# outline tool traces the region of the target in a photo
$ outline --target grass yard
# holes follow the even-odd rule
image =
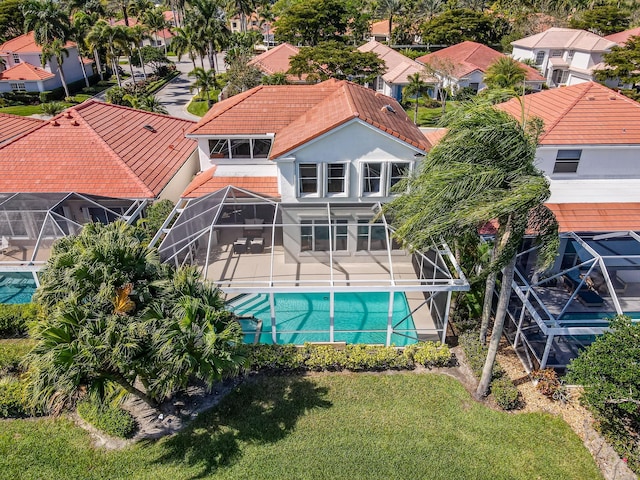
[[[338,374],[309,377],[286,376],[262,377],[244,384],[230,395],[216,408],[204,414],[182,433],[156,442],[142,442],[122,451],[107,452],[91,449],[87,434],[65,419],[17,420],[0,422],[0,479],[184,479],[199,478],[232,479],[517,479],[602,479],[591,457],[578,438],[562,420],[543,414],[509,414],[494,411],[474,402],[458,381],[443,375],[396,374],[392,375]]]
[[[187,111],[192,114],[197,116],[202,117],[208,112],[209,108],[207,100],[205,95],[200,92],[193,97],[191,102],[187,105]],[[220,90],[210,90],[210,99],[216,102],[219,94],[220,94]]]
[[[433,127],[438,126],[438,123],[442,115],[442,107],[428,108],[420,106],[418,110],[418,126]],[[413,122],[415,111],[413,104],[412,104],[407,107],[406,113]],[[446,111],[449,112],[457,107],[458,102],[452,101],[448,101],[446,105]]]

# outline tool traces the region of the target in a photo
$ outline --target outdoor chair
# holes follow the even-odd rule
[[[250,249],[251,253],[263,253],[264,247],[264,238],[262,237],[256,237],[251,239],[250,244]]]
[[[247,253],[247,249],[248,239],[245,237],[239,237],[241,238],[237,238],[233,245],[233,252],[236,253],[240,254]]]
[[[587,307],[598,307],[604,305],[604,299],[597,293],[589,289],[586,281],[585,280],[575,297]],[[582,280],[578,272],[573,270],[563,274],[563,282],[572,293],[578,288]]]

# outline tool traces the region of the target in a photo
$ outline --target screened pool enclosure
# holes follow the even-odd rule
[[[199,266],[203,277],[213,282],[224,292],[229,306],[240,318],[246,340],[267,343],[342,342],[404,345],[423,339],[445,340],[451,291],[469,290],[468,283],[446,244],[440,244],[425,252],[404,250],[392,237],[393,231],[379,211],[380,204],[286,204],[231,186],[200,198],[181,200],[151,243],[158,246],[162,260],[177,265],[191,264]]]
[[[544,273],[536,273],[537,248],[529,248],[518,255],[512,295],[506,327],[507,335],[529,369],[547,367],[564,368],[580,350],[609,328],[609,318],[618,314],[625,314],[635,319],[640,319],[640,236],[634,232],[616,232],[604,234],[587,234],[567,233],[561,235],[560,253],[554,266]]]

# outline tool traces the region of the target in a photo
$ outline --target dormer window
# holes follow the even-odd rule
[[[272,141],[271,137],[261,139],[209,139],[209,154],[210,158],[246,159],[267,158],[271,147]]]
[[[563,51],[561,50],[552,50],[551,53],[551,57],[562,57],[563,55]]]
[[[16,64],[20,63],[21,60],[20,59],[19,55],[15,53],[14,52],[12,56],[13,58],[13,62]]]

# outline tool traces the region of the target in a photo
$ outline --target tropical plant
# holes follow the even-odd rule
[[[192,25],[188,24],[183,27],[178,27],[174,29],[174,36],[171,43],[172,49],[176,54],[179,62],[184,54],[188,55],[193,64],[193,69],[197,68],[196,63],[196,57],[197,53],[200,48],[200,42],[197,30]]]
[[[190,380],[196,378],[210,384],[226,375],[235,374],[244,360],[235,353],[235,347],[241,340],[241,329],[231,314],[223,309],[223,303],[216,288],[200,281],[198,272],[193,268],[174,270],[160,262],[157,252],[141,243],[138,230],[121,222],[109,224],[87,224],[78,236],[64,238],[54,244],[51,257],[41,272],[41,286],[34,299],[45,312],[30,332],[37,344],[27,358],[29,369],[27,377],[29,396],[33,405],[44,405],[48,411],[56,412],[74,403],[87,392],[102,399],[114,385],[154,406],[175,392],[186,387]]]
[[[90,86],[89,80],[85,69],[85,65],[83,59],[83,52],[86,48],[85,39],[92,25],[94,24],[97,17],[78,10],[72,17],[71,36],[76,43],[78,50],[78,59],[83,75],[86,87],[89,88]]]
[[[202,50],[208,57],[210,67],[217,74],[217,53],[223,50],[226,45],[228,37],[230,33],[225,20],[221,0],[191,0],[189,3],[190,23],[198,32],[198,37],[202,43]]]
[[[122,83],[119,71],[119,58],[123,50],[129,49],[129,41],[125,26],[112,26],[103,20],[99,20],[87,35],[87,41],[96,52],[102,46],[107,46],[107,59],[111,64],[111,70],[115,73],[118,85],[121,87]]]
[[[65,47],[65,43],[61,38],[56,38],[42,46],[42,67],[44,68],[47,63],[53,59],[56,63],[66,98],[71,96],[70,95],[63,68],[64,58],[69,56],[69,52]]]
[[[252,55],[241,51],[236,53],[233,59],[227,58],[228,65],[226,73],[226,78],[227,82],[224,88],[225,95],[232,96],[250,89],[261,84],[262,76],[262,72],[255,66],[247,64]]]
[[[168,22],[165,20],[163,12],[161,8],[156,8],[149,10],[145,11],[141,21],[148,27],[149,31],[152,31],[156,39],[156,44],[157,42],[158,32],[161,32],[163,39],[164,54],[166,55],[167,53],[166,36],[165,31],[169,26]]]
[[[404,1],[402,0],[377,0],[377,8],[376,12],[381,18],[388,19],[389,44],[392,45],[394,44],[392,35],[393,33],[393,21],[394,17],[400,15],[404,12],[405,8]]]
[[[252,0],[229,0],[227,4],[227,9],[230,15],[231,16],[238,15],[240,19],[240,32],[247,32],[247,17],[251,15],[255,8],[255,2]]]
[[[262,80],[262,84],[267,85],[286,85],[290,83],[287,76],[286,72],[277,72],[271,75],[267,75],[263,76]]]
[[[201,93],[204,92],[208,102],[211,104],[210,93],[211,90],[215,90],[217,86],[217,82],[214,70],[212,69],[206,70],[202,68],[197,67],[187,75],[196,79],[189,89],[192,90],[197,88]]]
[[[410,179],[406,193],[384,206],[384,210],[397,228],[397,237],[419,249],[429,247],[435,239],[443,238],[453,243],[459,236],[477,231],[478,226],[497,219],[501,225],[496,237],[496,260],[491,267],[497,270],[503,267],[501,289],[490,346],[477,393],[480,397],[487,394],[498,345],[502,333],[515,265],[515,256],[528,222],[533,221],[548,233],[545,240],[557,239],[557,231],[545,224],[554,216],[540,205],[550,196],[548,182],[534,164],[538,130],[530,128],[537,122],[522,124],[512,116],[485,104],[475,104],[449,118],[449,131],[441,142],[431,150],[420,166],[418,174]]]
[[[616,46],[612,47],[610,52],[604,54],[603,58],[606,65],[605,69],[596,70],[595,74],[599,81],[603,81],[610,79],[617,79],[626,84],[637,85],[640,81],[640,36],[634,36],[629,38],[623,46]]]
[[[148,31],[144,24],[136,24],[135,26],[129,27],[127,31],[128,35],[127,36],[133,47],[130,51],[137,51],[138,57],[139,62],[143,72],[143,76],[144,80],[148,79],[145,67],[145,63],[143,59],[141,47],[144,40],[150,38]],[[131,65],[134,62],[130,62]]]
[[[453,45],[467,40],[487,44],[499,43],[501,38],[510,32],[510,24],[505,19],[498,17],[493,17],[487,14],[468,9],[448,10],[426,22],[422,27],[422,41],[428,43],[438,45]]]
[[[580,29],[591,31],[601,36],[605,36],[622,31],[629,27],[631,18],[629,12],[614,5],[598,5],[584,11],[578,15],[572,17],[569,23],[571,28]]]
[[[167,110],[154,94],[143,94],[137,95],[131,94],[127,94],[121,99],[133,108],[156,113],[168,114]]]
[[[23,13],[25,20],[25,30],[34,32],[34,39],[37,44],[42,46],[47,44],[56,39],[68,40],[70,28],[69,21],[69,17],[62,8],[60,3],[50,0],[31,0],[23,5]]]
[[[501,56],[494,61],[487,69],[485,73],[484,81],[488,88],[493,89],[497,88],[502,89],[509,89],[514,90],[518,87],[523,85],[526,77],[526,70],[518,61],[510,57],[505,56]]]
[[[275,36],[278,41],[285,41],[297,45],[314,46],[323,41],[338,40],[347,32],[349,25],[348,11],[346,3],[342,0],[278,0],[274,6],[274,13],[277,19],[274,23]]]
[[[66,107],[62,102],[51,102],[49,103],[45,103],[41,104],[41,109],[44,115],[54,116],[62,112]]]
[[[403,95],[406,97],[412,97],[415,99],[414,122],[417,125],[418,115],[419,99],[424,93],[428,87],[427,83],[423,80],[422,75],[418,72],[413,74],[408,77],[409,82],[403,90]]]

